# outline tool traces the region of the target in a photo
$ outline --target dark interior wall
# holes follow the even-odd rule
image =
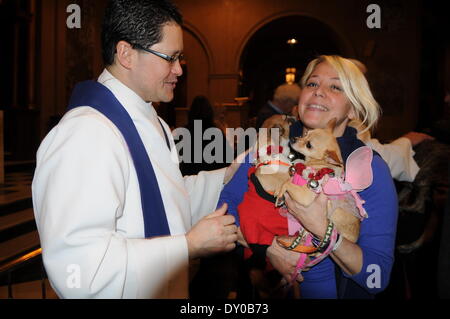
[[[244,70],[260,59],[264,63],[264,51],[256,55],[251,53],[252,43],[257,40],[261,30],[284,19],[299,17],[306,23],[298,27],[302,36],[315,39],[316,44],[310,44],[306,51],[322,53],[322,49],[329,47],[347,57],[357,58],[369,67],[368,77],[375,96],[382,106],[384,114],[377,133],[382,140],[387,140],[418,127],[424,127],[441,113],[443,107],[441,101],[443,81],[448,77],[448,36],[445,21],[449,21],[443,6],[420,0],[377,1],[381,8],[382,29],[369,29],[366,24],[368,0],[347,0],[344,5],[342,1],[326,0],[316,1],[276,0],[174,0],[183,13],[185,22],[185,49],[188,60],[186,67],[188,72],[186,99],[188,105],[196,94],[206,94],[213,103],[232,102],[235,96],[249,94],[251,78]],[[14,150],[15,159],[32,159],[39,143],[55,120],[63,114],[73,85],[78,81],[96,78],[102,69],[100,42],[100,25],[106,0],[93,1],[87,0],[2,0],[2,15],[8,15],[4,9],[7,3],[35,4],[34,12],[12,19],[2,19],[2,36],[6,48],[16,45],[6,23],[16,23],[18,19],[28,19],[34,23],[34,38],[26,41],[28,46],[19,52],[32,52],[32,68],[25,72],[31,63],[29,56],[21,57],[29,61],[21,66],[17,74],[24,74],[21,86],[21,94],[17,94],[16,105],[12,102],[13,90],[6,89],[11,78],[4,74],[0,91],[0,106],[13,116],[6,119],[5,143]],[[66,20],[69,15],[66,11],[67,5],[77,3],[81,9],[81,29],[67,29]],[[1,55],[6,71],[21,55],[2,50]],[[286,35],[291,35],[296,26],[286,27]],[[323,31],[316,29],[319,24]],[[265,92],[266,98],[271,93]]]
[[[66,56],[65,97],[69,97],[72,90],[75,84],[80,81],[91,79],[93,80],[97,78],[102,69],[100,34],[101,34],[101,21],[106,1],[78,0],[74,1],[70,0],[70,3],[77,3],[82,9],[82,29],[66,29],[66,47],[65,52]]]
[[[421,63],[420,66],[421,77],[420,82],[420,105],[417,125],[419,129],[427,129],[444,116],[450,114],[449,106],[444,104],[445,90],[450,91],[450,20],[448,16],[449,6],[449,2],[429,1],[424,1],[421,7],[422,29]]]
[[[32,160],[43,137],[64,112],[74,83],[83,80],[95,78],[102,69],[99,38],[101,18],[106,1],[70,0],[2,0],[0,4],[0,36],[2,40],[1,61],[6,68],[1,71],[0,107],[4,112],[4,120],[5,160],[10,161]],[[71,13],[66,10],[70,4],[78,4],[81,9],[81,29],[71,29],[67,28],[67,19]]]
[[[5,0],[0,2],[0,36],[1,40],[0,59],[1,63],[0,70],[0,108],[3,112],[4,123],[2,135],[4,139],[4,152],[6,162],[14,156],[21,159],[33,157],[33,147],[23,148],[22,145],[35,146],[40,141],[36,133],[39,131],[38,122],[39,115],[36,109],[36,100],[34,82],[35,66],[34,54],[28,54],[34,52],[35,32],[30,32],[36,28],[35,20],[36,8],[26,1],[19,1]]]
[[[97,78],[102,69],[100,34],[101,30],[101,21],[106,1],[102,0],[97,1],[81,0],[42,0],[40,4],[42,18],[40,22],[40,45],[39,55],[41,70],[38,85],[40,85],[41,137],[45,135],[55,122],[64,114],[72,89],[77,82]],[[72,12],[67,13],[67,7],[71,4],[76,4],[80,6],[81,28],[68,28],[67,20]]]

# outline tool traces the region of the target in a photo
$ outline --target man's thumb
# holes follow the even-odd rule
[[[213,218],[225,215],[228,209],[228,206],[225,202],[221,207],[206,217],[207,218]]]

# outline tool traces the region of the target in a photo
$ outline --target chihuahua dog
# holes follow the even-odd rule
[[[304,137],[298,138],[291,144],[292,148],[305,156],[305,162],[301,172],[297,171],[298,175],[303,176],[305,183],[301,186],[292,182],[290,177],[276,190],[274,194],[277,198],[276,204],[280,205],[282,198],[286,192],[296,201],[307,208],[313,202],[317,195],[321,190],[322,183],[327,180],[323,178],[327,175],[339,177],[343,176],[344,166],[339,146],[333,132],[337,120],[332,118],[324,129],[316,129],[308,131]],[[347,196],[338,200],[328,200],[327,207],[327,217],[333,222],[339,233],[351,242],[356,242],[359,236],[360,221],[359,212],[354,200],[351,196]],[[283,246],[290,244],[281,242]]]
[[[284,182],[289,178],[289,171],[292,164],[289,157],[290,152],[289,143],[289,129],[292,122],[291,118],[285,115],[274,115],[265,121],[259,133],[254,166],[248,171],[249,183],[249,189],[244,195],[244,199],[238,207],[238,212],[240,217],[241,229],[245,239],[249,245],[270,245],[274,234],[281,233],[287,233],[287,224],[284,217],[279,214],[279,210],[275,205],[275,198],[273,195],[276,189],[280,188]]]
[[[290,126],[296,119],[285,115],[274,115],[266,120],[262,126],[263,130],[259,131],[258,141],[254,165],[248,172],[249,180],[249,188],[238,208],[241,231],[250,249],[245,249],[244,253],[249,269],[250,280],[261,298],[275,298],[285,294],[285,291],[281,288],[279,274],[268,267],[266,261],[265,248],[271,245],[275,235],[282,234],[288,234],[288,223],[285,215],[280,214],[280,209],[275,204],[274,191],[280,187],[289,176],[289,170],[292,164],[290,156],[289,138]]]

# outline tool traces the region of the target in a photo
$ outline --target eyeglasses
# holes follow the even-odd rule
[[[184,60],[184,55],[181,53],[170,56],[160,52],[149,49],[146,48],[138,44],[132,44],[132,46],[144,51],[151,53],[165,60],[171,64],[174,64],[177,60],[181,61]]]

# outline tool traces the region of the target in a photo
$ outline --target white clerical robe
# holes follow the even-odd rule
[[[178,167],[178,158],[173,139],[167,124],[162,121],[171,143],[172,151],[168,149],[164,135],[154,108],[105,70],[97,80],[108,87],[129,113],[141,137],[153,166],[160,189],[169,225],[171,236],[144,240],[144,223],[137,175],[126,142],[117,128],[103,115],[89,106],[82,106],[69,111],[43,141],[37,153],[37,165],[32,186],[34,211],[43,250],[43,261],[53,288],[60,297],[71,298],[188,298],[188,250],[185,234],[199,219],[215,210],[223,183],[225,169],[209,172],[203,172],[198,175],[183,178]]]

